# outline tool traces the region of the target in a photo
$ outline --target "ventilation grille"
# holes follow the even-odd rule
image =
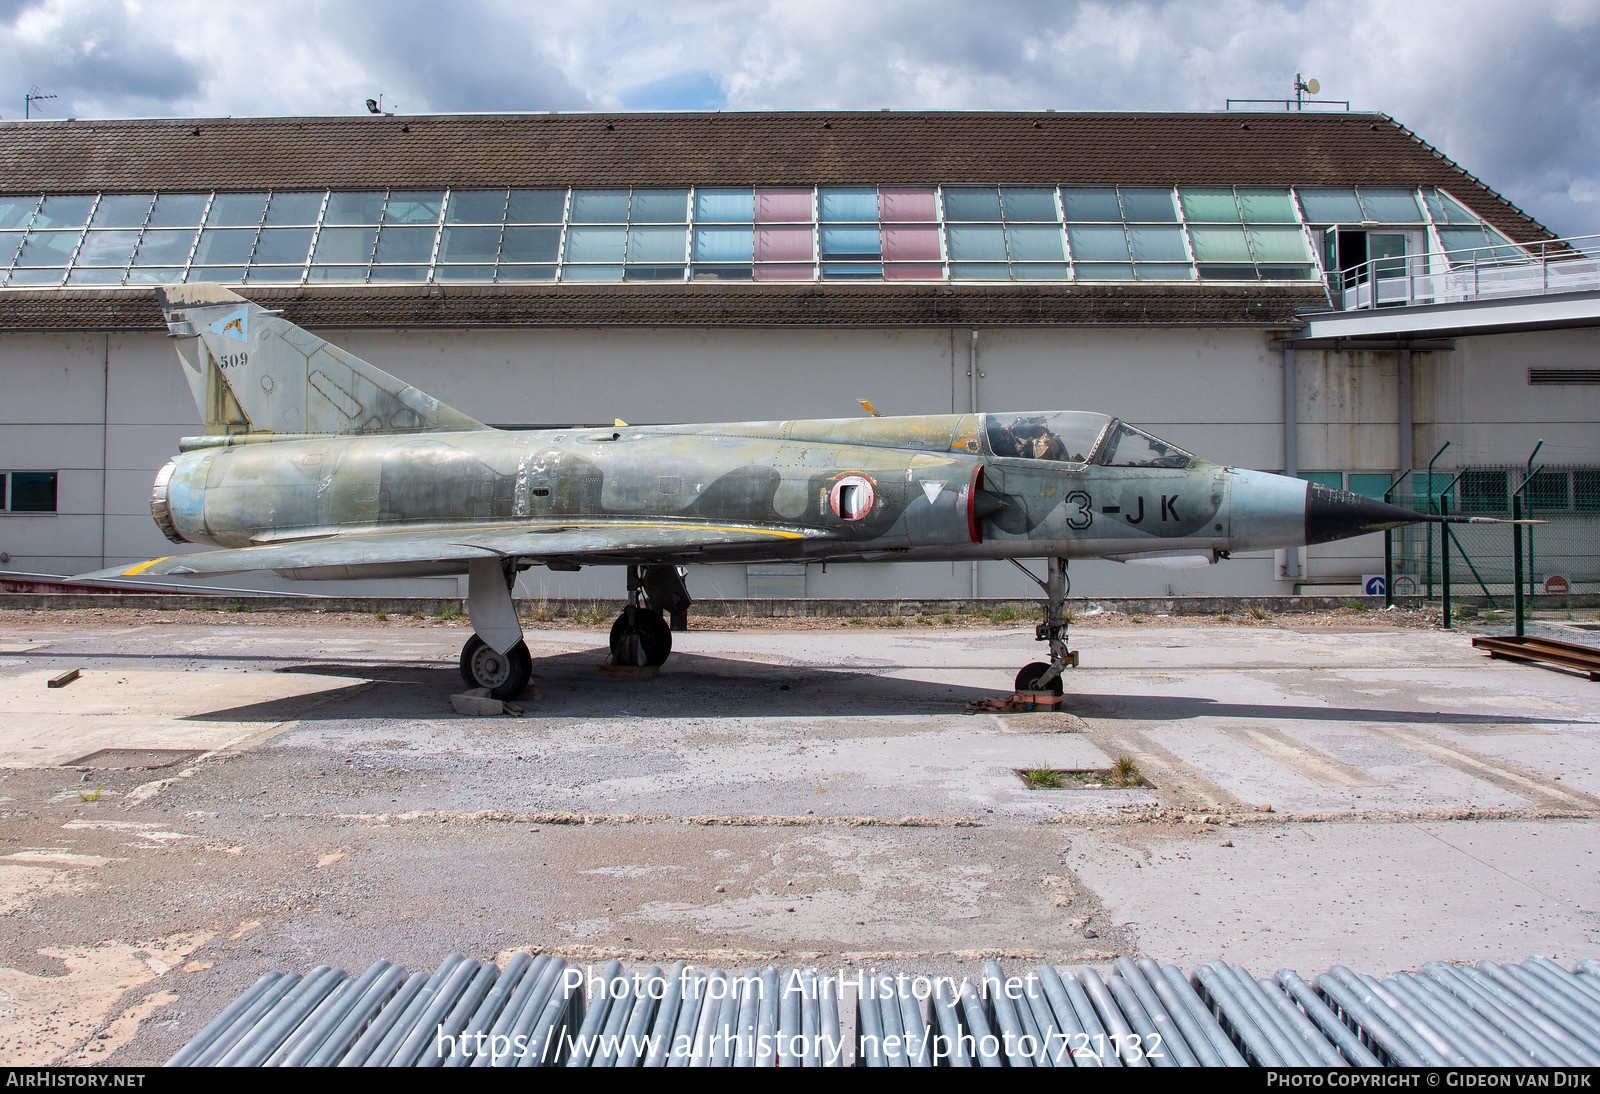
[[[1533,385],[1572,384],[1600,384],[1600,369],[1592,368],[1529,368],[1529,383]]]

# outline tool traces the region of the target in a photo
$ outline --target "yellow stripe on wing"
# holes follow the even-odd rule
[[[137,565],[122,572],[122,576],[137,576],[162,562],[166,561],[175,556],[164,556]]]

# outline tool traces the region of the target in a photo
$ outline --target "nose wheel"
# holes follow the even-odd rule
[[[610,648],[613,665],[659,666],[667,660],[672,650],[671,630],[661,612],[647,608],[629,605],[613,624],[610,634]]]
[[[1050,662],[1032,662],[1020,670],[1014,680],[1017,691],[1047,691],[1059,696],[1064,692],[1062,674],[1067,667],[1076,668],[1079,660],[1078,653],[1068,649],[1068,624],[1065,603],[1070,588],[1066,559],[1051,558],[1047,560],[1047,577],[1042,581],[1015,559],[1009,561],[1043,590],[1046,596],[1045,617],[1035,628],[1036,640],[1049,642]]]
[[[460,666],[462,678],[468,689],[485,688],[492,698],[503,700],[512,699],[525,689],[531,677],[531,656],[526,643],[520,641],[503,654],[474,634],[468,639],[461,653]]]

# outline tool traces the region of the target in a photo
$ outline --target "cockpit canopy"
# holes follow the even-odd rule
[[[991,413],[985,415],[985,431],[990,451],[997,457],[1043,460],[1079,466],[1095,463],[1105,466],[1147,468],[1188,468],[1195,459],[1194,455],[1107,415],[1083,410],[1049,413]]]

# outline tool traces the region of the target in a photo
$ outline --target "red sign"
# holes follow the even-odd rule
[[[1545,593],[1553,595],[1565,595],[1571,590],[1568,580],[1564,576],[1552,575],[1545,579],[1543,587]]]

